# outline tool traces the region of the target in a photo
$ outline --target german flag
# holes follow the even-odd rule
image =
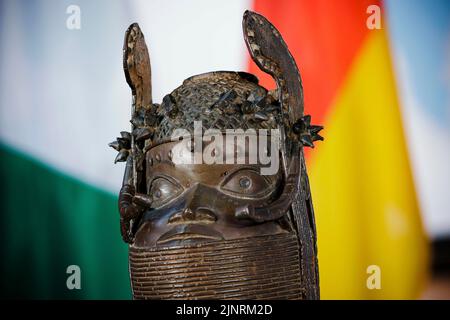
[[[403,130],[390,54],[387,27],[384,23],[382,2],[371,0],[367,1],[293,0],[271,1],[255,0],[253,9],[267,17],[281,32],[299,67],[304,86],[305,114],[311,114],[314,123],[324,125],[325,142],[318,144],[314,151],[306,153],[317,222],[321,296],[325,299],[404,299],[417,298],[425,281],[427,266],[427,243],[422,226]],[[372,8],[380,8],[381,29],[369,29],[367,19],[374,19]],[[273,87],[271,80],[250,61],[249,66],[250,72],[257,74],[264,86]]]

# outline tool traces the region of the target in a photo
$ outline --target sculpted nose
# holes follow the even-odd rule
[[[184,224],[213,223],[217,220],[217,216],[213,210],[209,208],[207,204],[210,202],[208,196],[210,193],[208,189],[200,185],[198,185],[188,194],[184,203],[184,208],[171,215],[167,222],[170,224]]]

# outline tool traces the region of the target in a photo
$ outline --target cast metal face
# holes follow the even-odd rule
[[[145,220],[137,231],[134,246],[169,246],[221,240],[226,240],[258,236],[279,234],[287,231],[276,221],[257,223],[247,219],[240,219],[236,217],[236,209],[249,203],[259,206],[269,205],[279,195],[282,178],[280,172],[274,175],[260,175],[261,164],[174,164],[173,159],[173,150],[181,149],[188,157],[192,153],[186,148],[175,148],[183,142],[172,142],[160,145],[151,149],[146,155],[147,173],[146,178],[147,194],[151,196],[152,206],[145,214]],[[245,153],[245,162],[249,163],[248,152]]]
[[[256,76],[243,72],[217,71],[190,77],[171,93],[165,96],[161,104],[154,103],[152,97],[150,61],[143,34],[137,24],[132,24],[126,32],[124,46],[124,72],[133,94],[132,123],[131,132],[121,132],[121,137],[110,144],[118,153],[115,161],[126,161],[125,173],[119,197],[120,224],[122,237],[129,245],[129,264],[134,298],[151,299],[318,299],[319,295],[315,224],[311,197],[302,146],[314,147],[313,141],[324,139],[318,134],[322,127],[311,125],[311,118],[303,113],[303,90],[301,78],[296,64],[279,32],[267,19],[257,13],[246,11],[243,18],[244,39],[251,57],[260,69],[273,77],[277,86],[276,90],[269,91],[258,84]],[[246,149],[241,155],[244,161],[216,163],[203,162],[185,163],[179,159],[191,158],[192,149],[179,147],[180,141],[173,142],[173,130],[188,128],[198,122],[202,123],[202,130],[219,130],[219,136],[228,129],[251,130],[275,130],[279,139],[270,142],[271,161],[274,145],[279,161],[272,162],[267,172],[267,163],[251,161],[253,154]]]

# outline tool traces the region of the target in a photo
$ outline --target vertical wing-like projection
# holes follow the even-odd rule
[[[275,79],[279,92],[279,99],[282,105],[284,115],[288,121],[289,129],[292,124],[303,116],[303,91],[301,78],[296,64],[278,30],[264,17],[254,12],[246,11],[243,18],[243,26],[244,38],[251,57],[261,70],[269,74]]]
[[[123,66],[127,82],[132,90],[136,109],[143,107],[146,108],[150,108],[152,103],[151,71],[150,59],[144,36],[137,23],[133,23],[127,30],[125,36],[123,52]]]

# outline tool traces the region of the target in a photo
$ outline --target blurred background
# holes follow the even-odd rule
[[[241,23],[243,11],[251,9],[263,14],[280,30],[298,64],[304,82],[305,112],[312,115],[313,123],[325,125],[325,141],[306,153],[317,221],[321,294],[323,299],[407,299],[450,298],[450,4],[444,0],[329,1],[287,0],[278,1],[248,0],[217,1],[203,0],[184,1],[52,0],[31,1],[3,0],[0,4],[0,249],[0,296],[4,298],[131,299],[127,261],[127,246],[121,241],[116,203],[124,168],[123,164],[113,164],[116,152],[106,146],[123,130],[129,130],[131,94],[122,71],[122,49],[124,32],[131,22],[138,22],[145,35],[151,56],[154,101],[158,102],[191,75],[217,70],[246,70],[258,75],[263,85],[273,89],[274,83],[250,61],[242,36]],[[81,290],[67,290],[68,265],[78,265],[81,270]],[[379,267],[381,288],[372,290],[367,284],[373,266]]]

